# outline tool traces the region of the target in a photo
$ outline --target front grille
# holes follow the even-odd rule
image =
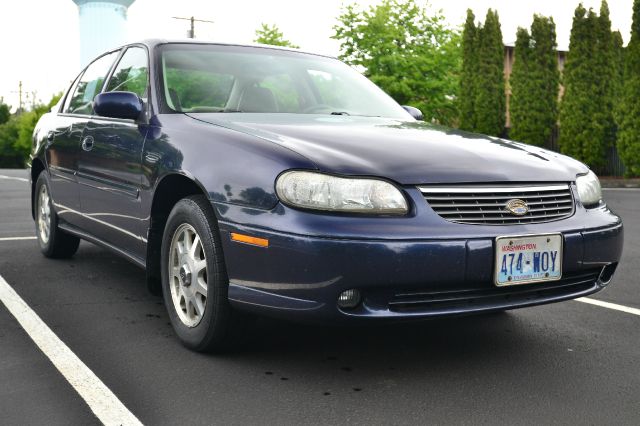
[[[432,209],[439,215],[449,221],[458,223],[492,225],[501,225],[548,222],[563,219],[572,215],[574,211],[574,203],[572,193],[568,184],[549,184],[543,185],[459,186],[421,186],[419,189]],[[510,200],[521,200],[525,202],[529,209],[525,215],[516,216],[505,207]]]
[[[430,292],[412,291],[396,293],[388,303],[389,310],[397,312],[430,312],[434,313],[501,308],[522,305],[531,305],[570,298],[578,297],[584,293],[593,292],[597,287],[597,281],[602,269],[593,269],[584,271],[567,273],[559,281],[547,282],[508,287],[492,287],[474,290],[463,290]]]

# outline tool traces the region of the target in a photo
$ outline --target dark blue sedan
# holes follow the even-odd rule
[[[249,312],[319,322],[396,320],[504,310],[572,299],[601,291],[611,280],[623,250],[622,222],[604,203],[598,179],[585,165],[563,155],[514,142],[457,131],[420,121],[420,111],[399,105],[363,76],[336,59],[278,48],[154,40],[134,44],[103,54],[79,74],[57,106],[37,123],[31,158],[32,210],[43,255],[60,259],[75,254],[80,238],[108,248],[145,269],[150,290],[162,293],[173,327],[184,345],[199,351],[224,349],[234,342]]]

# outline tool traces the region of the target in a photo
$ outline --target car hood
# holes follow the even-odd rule
[[[367,117],[296,114],[200,113],[188,115],[192,118],[264,139],[293,150],[313,162],[320,171],[348,175],[381,176],[405,184],[496,182],[567,182],[575,180],[576,175],[587,171],[586,166],[566,156],[539,148],[506,140],[464,132],[426,123]]]

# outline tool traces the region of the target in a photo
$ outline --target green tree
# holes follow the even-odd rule
[[[623,45],[623,38],[619,30],[618,31],[613,32],[613,56],[612,54],[613,62],[613,82],[612,86],[613,92],[613,101],[621,99],[623,91],[625,64],[625,49]],[[616,109],[614,106],[614,112]]]
[[[591,68],[590,59],[592,46],[594,42],[594,36],[588,23],[587,10],[580,3],[574,14],[570,40],[570,47],[564,72],[565,93],[562,100],[560,112],[560,131],[559,144],[562,152],[571,156],[582,159],[582,147],[589,138],[588,129],[592,109],[590,96],[591,92]]]
[[[542,146],[550,140],[558,119],[558,99],[560,75],[558,70],[555,22],[551,18],[535,15],[531,29],[531,36],[526,29],[519,29],[515,51],[516,56],[511,79],[512,94],[511,101],[511,116],[512,126],[510,138],[534,145]]]
[[[515,59],[510,79],[511,93],[510,103],[511,127],[509,135],[511,139],[528,143],[532,139],[535,132],[533,123],[529,118],[529,111],[538,100],[532,97],[534,90],[530,80],[532,72],[533,62],[533,42],[528,30],[524,28],[518,28],[515,46]]]
[[[460,128],[464,130],[471,131],[475,131],[476,121],[475,102],[478,71],[478,29],[475,22],[475,16],[472,10],[468,8],[467,16],[462,35],[462,66],[460,78],[459,101]]]
[[[461,61],[460,34],[445,24],[444,18],[441,13],[430,13],[414,0],[384,0],[379,4],[363,10],[356,5],[347,5],[339,16],[333,38],[341,42],[340,58],[349,64],[364,71],[365,75],[383,89],[399,103],[416,107],[422,110],[426,120],[448,125],[457,125],[458,115],[456,102]]]
[[[611,27],[610,12],[607,1],[603,0],[601,4],[600,13],[597,22],[597,31],[598,37],[593,57],[594,61],[594,70],[598,70],[596,75],[599,79],[601,83],[598,88],[597,95],[601,100],[597,106],[595,120],[600,123],[604,130],[603,144],[595,145],[592,153],[590,149],[585,149],[585,155],[588,157],[601,155],[603,162],[596,165],[602,167],[606,154],[606,150],[615,145],[616,131],[616,126],[614,118],[614,106],[616,101],[615,97],[615,51],[614,34]]]
[[[640,0],[635,0],[633,7],[633,19],[631,39],[625,54],[624,84],[618,118],[619,122],[619,128],[617,144],[620,156],[625,166],[627,175],[640,176],[640,105],[637,101],[640,97]]]
[[[623,97],[624,83],[624,56],[625,50],[623,46],[623,39],[621,33],[618,31],[614,31],[612,40],[613,44],[612,61],[613,73],[611,89],[612,93],[611,98],[613,101],[613,116],[614,120],[612,132],[608,139],[615,144],[618,134],[618,123],[620,111],[620,101]]]
[[[475,103],[476,123],[475,130],[486,135],[500,136],[504,132],[506,116],[506,103],[504,69],[504,46],[498,12],[488,9],[484,25],[478,32],[479,37],[478,52],[478,70]]]
[[[61,96],[60,94],[54,96],[50,102],[46,105],[37,105],[30,111],[12,115],[8,121],[0,126],[0,167],[24,167],[28,158],[31,149],[33,132],[37,123],[41,116],[48,112],[57,103]]]
[[[270,25],[262,23],[260,28],[256,30],[254,42],[262,44],[280,46],[294,48],[298,48],[300,47],[292,43],[284,38],[284,34],[279,30],[278,26],[274,24]]]
[[[598,171],[602,171],[606,162],[607,147],[611,145],[615,127],[613,119],[615,61],[614,60],[614,41],[607,3],[603,1],[599,17],[592,9],[588,11],[580,4],[575,12],[571,34],[570,49],[564,74],[565,91],[560,114],[560,137],[559,142],[562,152],[579,159]]]
[[[5,123],[0,126],[0,168],[9,168],[22,167],[24,166],[23,155],[14,148],[14,141],[18,140],[19,136],[19,132],[16,119],[12,117]]]
[[[4,102],[3,98],[0,98],[0,125],[4,124],[5,123],[9,120],[11,114],[10,111],[10,106],[4,103]]]

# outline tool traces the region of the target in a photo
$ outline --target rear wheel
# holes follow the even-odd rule
[[[174,330],[184,345],[196,351],[218,351],[230,349],[236,341],[243,319],[230,305],[228,299],[228,280],[225,268],[219,234],[213,211],[207,199],[202,196],[190,196],[179,201],[171,211],[164,231],[162,247],[162,284],[164,300]]]
[[[68,258],[74,255],[78,248],[80,239],[65,232],[58,227],[58,218],[54,208],[46,175],[44,172],[39,175],[36,183],[34,200],[35,206],[35,216],[36,234],[41,251],[46,257],[53,258]]]

